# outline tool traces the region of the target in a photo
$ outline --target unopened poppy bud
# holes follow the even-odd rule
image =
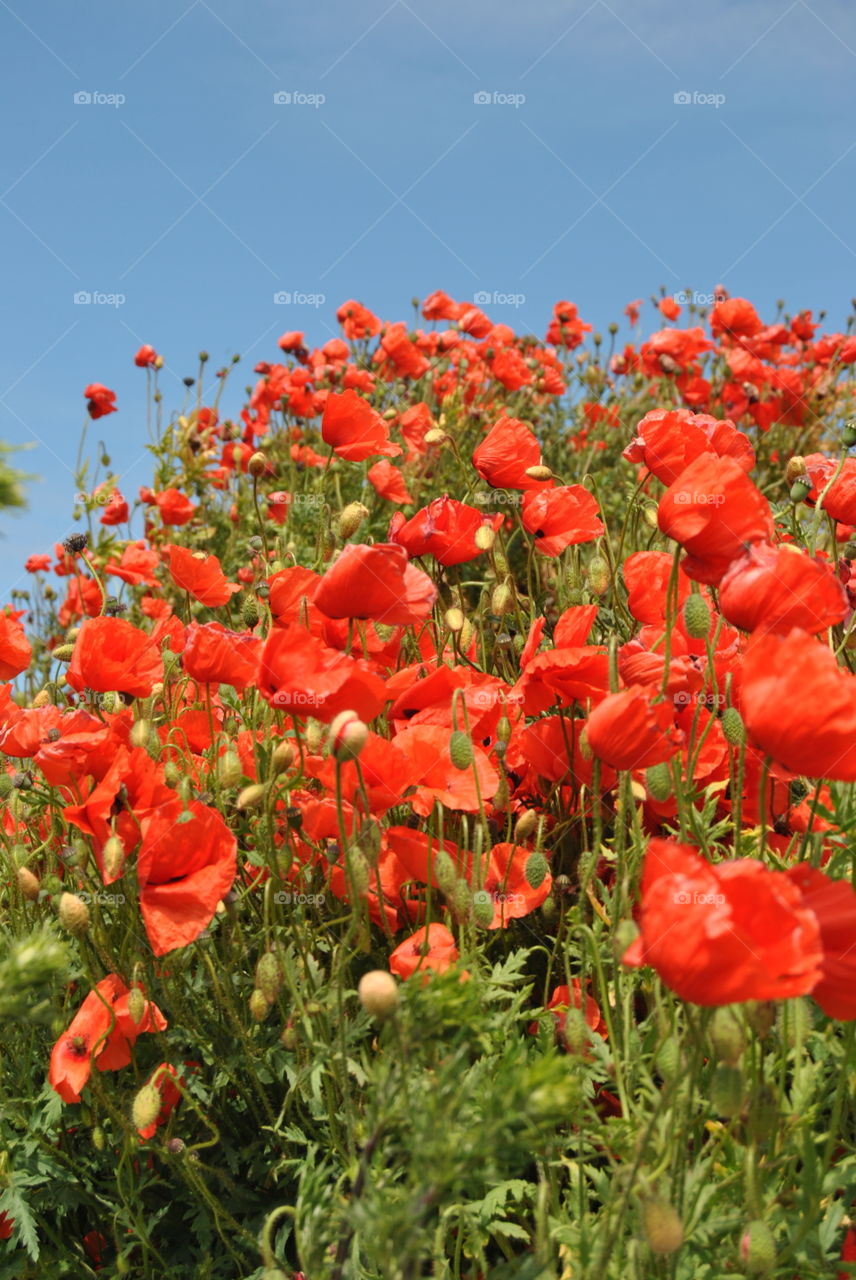
[[[644,1236],[649,1246],[654,1253],[661,1255],[669,1255],[675,1253],[683,1244],[683,1226],[680,1216],[669,1202],[659,1197],[652,1197],[644,1203],[642,1212]]]
[[[100,1126],[95,1126],[91,1132],[91,1141],[96,1151],[101,1152],[105,1149],[106,1141],[104,1131]]]
[[[261,784],[252,784],[242,789],[239,794],[236,803],[236,807],[240,810],[244,810],[256,807],[262,803],[265,795],[265,787]]]
[[[750,1104],[748,1118],[748,1128],[751,1138],[760,1143],[766,1142],[774,1133],[779,1123],[779,1108],[776,1095],[771,1086],[761,1086],[757,1091]]]
[[[510,799],[510,790],[507,776],[501,775],[499,784],[492,798],[493,807],[498,811],[504,811],[508,806]]]
[[[270,1011],[270,1005],[261,989],[256,988],[252,992],[248,1002],[248,1007],[253,1020],[260,1023],[266,1019]]]
[[[249,596],[244,599],[242,607],[242,619],[245,625],[251,629],[257,625],[259,620],[259,610],[257,601],[254,596]]]
[[[588,743],[586,732],[584,728],[580,735],[579,742],[579,748],[583,759],[588,761],[593,759],[593,753]]]
[[[37,693],[32,700],[31,706],[35,709],[50,705],[51,699],[49,690],[45,688]]]
[[[347,852],[347,862],[350,879],[356,892],[361,895],[365,894],[368,890],[371,878],[371,868],[362,850],[358,846],[352,845]]]
[[[255,980],[256,988],[260,990],[269,1004],[275,1003],[283,986],[284,976],[279,962],[273,952],[268,951],[261,956],[256,967]]]
[[[330,749],[335,759],[340,762],[356,759],[364,748],[368,738],[368,727],[353,710],[345,710],[335,717],[330,725],[329,738]]]
[[[777,1008],[775,1003],[771,1001],[762,1002],[758,1001],[748,1001],[744,1006],[748,1020],[760,1039],[765,1039],[776,1024],[777,1016]]]
[[[439,849],[435,855],[434,862],[434,876],[442,892],[446,895],[453,890],[457,882],[458,876],[454,862],[449,853],[444,849]]]
[[[655,1067],[665,1081],[669,1082],[675,1079],[680,1072],[682,1067],[680,1047],[677,1040],[674,1036],[667,1036],[657,1048],[654,1058]]]
[[[461,771],[468,769],[472,765],[474,757],[472,742],[468,734],[460,730],[455,730],[451,735],[449,743],[450,758],[454,767]]]
[[[711,1079],[710,1094],[711,1103],[717,1115],[724,1118],[733,1118],[741,1113],[745,1098],[745,1089],[743,1073],[738,1067],[722,1062],[716,1068]]]
[[[298,1036],[296,1028],[292,1024],[288,1024],[284,1027],[280,1036],[280,1040],[283,1046],[289,1050],[294,1050],[298,1042]]]
[[[498,741],[507,744],[511,737],[513,731],[511,723],[507,716],[502,716],[497,724],[495,733]]]
[[[613,938],[613,947],[616,958],[620,960],[638,936],[639,929],[636,923],[631,919],[624,919],[617,924]]]
[[[739,1257],[749,1274],[763,1275],[771,1273],[775,1264],[776,1251],[774,1239],[768,1226],[761,1220],[756,1220],[749,1223],[741,1237],[739,1247]]]
[[[489,551],[494,545],[496,541],[496,533],[492,526],[488,524],[482,524],[475,532],[474,537],[474,541],[477,548],[481,551]]]
[[[267,467],[267,457],[260,451],[256,451],[251,456],[248,463],[248,470],[250,475],[254,478],[258,479],[264,474]]]
[[[121,874],[125,860],[125,850],[123,842],[120,837],[113,835],[108,838],[103,847],[102,854],[102,861],[107,882],[111,882]]]
[[[494,902],[489,892],[485,890],[478,890],[472,896],[472,913],[473,919],[476,924],[486,928],[492,924],[494,917]]]
[[[610,575],[609,566],[606,560],[599,556],[595,556],[589,563],[587,573],[589,589],[597,595],[605,594],[610,582]]]
[[[449,907],[456,921],[463,921],[469,918],[472,907],[472,892],[469,884],[464,878],[458,878],[451,891],[446,895]]]
[[[399,999],[398,985],[391,974],[383,970],[373,970],[363,975],[358,986],[358,996],[363,1009],[371,1016],[379,1020],[384,1020],[392,1016],[398,1007]]]
[[[54,660],[62,662],[70,662],[74,653],[74,644],[64,644],[55,648],[52,652],[51,656]]]
[[[797,504],[803,502],[809,496],[812,487],[810,482],[807,478],[798,478],[791,487],[790,492],[790,499],[792,503]]]
[[[444,622],[447,628],[454,633],[458,633],[463,629],[465,622],[465,618],[462,610],[456,607],[451,607],[444,613]]]
[[[721,1006],[715,1010],[709,1028],[710,1041],[718,1059],[726,1064],[737,1065],[747,1045],[740,1012],[729,1006]]]
[[[530,808],[524,811],[517,820],[514,830],[513,837],[515,843],[522,843],[532,835],[536,828],[538,821],[538,816],[535,810]]]
[[[500,617],[503,616],[514,610],[514,595],[511,587],[506,581],[497,585],[492,592],[491,601],[491,612]]]
[[[228,749],[218,758],[217,769],[218,778],[222,787],[227,788],[238,786],[244,777],[244,770],[237,752]]]
[[[688,636],[697,639],[705,638],[709,634],[711,622],[710,611],[706,602],[700,594],[691,594],[685,601],[683,613],[685,628]]]
[[[278,743],[274,751],[272,759],[273,772],[277,775],[288,771],[294,762],[295,756],[294,748],[289,741],[284,740]]]
[[[524,873],[527,883],[534,889],[539,889],[543,883],[549,871],[549,865],[544,854],[536,850],[529,855],[524,866]]]
[[[163,1103],[160,1092],[156,1086],[150,1083],[143,1086],[135,1096],[132,1107],[132,1119],[134,1126],[138,1131],[143,1130],[156,1122],[160,1113]]]
[[[542,916],[548,921],[554,920],[558,913],[558,905],[554,896],[550,895],[545,899],[540,908]]]
[[[733,707],[727,707],[723,713],[721,720],[721,726],[723,735],[728,743],[733,746],[742,746],[746,740],[746,732],[744,723],[739,711]]]
[[[459,633],[459,645],[462,651],[468,650],[472,642],[474,635],[474,628],[468,619],[465,619],[464,624]]]
[[[139,986],[133,986],[129,992],[128,997],[128,1010],[132,1021],[137,1027],[141,1024],[146,1013],[147,1003],[144,993]]]
[[[673,787],[672,777],[668,763],[663,762],[650,767],[646,770],[646,782],[647,790],[653,800],[664,803],[672,795]]]
[[[33,872],[26,866],[18,867],[17,874],[17,880],[19,889],[25,899],[29,901],[34,901],[39,897],[40,882]]]
[[[140,748],[144,748],[147,746],[152,729],[152,725],[150,721],[141,719],[134,722],[131,728],[129,738],[132,746]]]
[[[307,723],[305,731],[305,740],[306,748],[309,753],[314,755],[319,753],[323,744],[325,731],[325,727],[319,721],[310,719]]]
[[[74,894],[65,892],[61,895],[58,909],[59,921],[63,928],[73,935],[80,936],[87,932],[90,922],[90,915],[88,907],[82,899]]]
[[[435,427],[428,430],[423,437],[423,442],[427,445],[441,445],[446,442],[449,438],[445,431],[438,427]]]
[[[577,1008],[572,1008],[567,1011],[562,1037],[569,1052],[578,1054],[583,1053],[588,1046],[590,1038],[589,1028],[581,1011]]]
[[[526,468],[524,475],[533,480],[540,481],[546,481],[551,479],[553,475],[552,469],[544,465],[540,464]]]
[[[368,508],[363,503],[356,501],[347,505],[341,512],[338,518],[338,534],[343,539],[350,538],[358,529],[369,514]]]
[[[802,455],[793,455],[786,464],[785,475],[786,482],[790,487],[796,480],[807,476],[807,469],[805,459]]]

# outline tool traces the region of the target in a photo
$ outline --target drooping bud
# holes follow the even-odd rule
[[[258,602],[254,596],[246,596],[242,605],[242,619],[245,625],[252,630],[258,623],[260,614],[259,613]]]
[[[248,1002],[248,1007],[251,1015],[255,1021],[260,1023],[266,1019],[269,1013],[271,1007],[264,994],[260,989],[256,988],[252,992]]]
[[[70,662],[74,653],[74,644],[64,644],[57,647],[52,651],[51,656],[54,660],[62,662]]]
[[[643,1230],[646,1241],[654,1253],[665,1256],[675,1253],[683,1244],[683,1225],[680,1217],[672,1205],[661,1197],[652,1197],[644,1202],[642,1213]]]
[[[129,738],[132,746],[146,749],[152,729],[152,723],[145,719],[141,719],[134,722],[131,728]]]
[[[163,1101],[159,1090],[155,1085],[148,1083],[141,1088],[135,1096],[132,1107],[132,1119],[134,1126],[138,1131],[146,1129],[156,1121],[160,1113]]]
[[[532,835],[536,828],[538,823],[538,816],[535,810],[530,808],[524,811],[518,819],[515,825],[513,836],[515,843],[522,843]]]
[[[590,1040],[590,1031],[583,1014],[579,1008],[572,1008],[567,1011],[563,1033],[563,1038],[569,1053],[582,1054],[588,1047]]]
[[[88,906],[79,896],[64,891],[60,898],[58,910],[59,919],[61,926],[74,936],[81,936],[87,932],[90,922],[90,914]]]
[[[428,429],[423,438],[423,442],[427,445],[443,445],[449,438],[447,433],[438,427]]]
[[[355,711],[346,710],[339,713],[330,724],[329,741],[331,752],[336,760],[343,762],[356,759],[364,748],[368,738],[368,727],[359,717]]]
[[[673,794],[673,782],[670,768],[668,762],[662,762],[656,765],[650,766],[646,771],[646,784],[648,792],[655,801],[664,802]]]
[[[347,505],[341,512],[338,518],[338,534],[343,539],[349,539],[357,530],[369,514],[368,508],[363,503],[356,501]]]
[[[368,890],[371,879],[371,869],[368,861],[359,846],[353,845],[348,849],[347,860],[349,874],[355,890],[360,895],[364,895]]]
[[[239,785],[244,776],[244,770],[237,752],[228,749],[219,758],[217,764],[218,779],[221,786],[228,789]]]
[[[536,850],[529,855],[524,866],[524,874],[527,882],[533,890],[540,888],[548,874],[549,866],[544,854]]]
[[[35,709],[50,705],[51,701],[50,691],[46,688],[44,688],[36,694],[32,700],[31,706]]]
[[[382,1021],[392,1016],[397,1008],[399,1001],[398,985],[391,974],[383,970],[373,970],[363,975],[358,986],[358,996],[362,1006],[370,1016]]]
[[[251,456],[248,462],[248,469],[249,473],[254,479],[258,479],[264,474],[267,467],[267,457],[260,451],[256,451]]]
[[[685,601],[683,613],[686,632],[691,638],[702,639],[708,636],[711,624],[710,610],[704,598],[699,594],[691,594]]]
[[[727,707],[723,713],[721,720],[721,726],[724,737],[729,744],[736,747],[742,746],[746,740],[746,732],[744,723],[739,711],[733,707]]]
[[[34,901],[38,899],[40,888],[40,882],[34,873],[26,866],[18,867],[17,874],[17,880],[19,889],[25,899],[29,901]]]
[[[260,784],[251,784],[241,790],[237,798],[236,807],[240,810],[244,810],[256,807],[260,805],[264,799],[266,789],[264,785]]]
[[[463,771],[471,767],[474,757],[472,741],[468,734],[461,730],[455,730],[451,735],[449,743],[451,762],[456,769]]]
[[[472,892],[468,883],[464,878],[459,878],[454,885],[451,892],[447,894],[447,900],[451,911],[456,921],[464,921],[468,919],[471,913],[472,905]]]
[[[474,537],[474,541],[477,548],[481,551],[489,551],[494,545],[496,541],[496,533],[492,526],[488,524],[482,524],[475,532]]]
[[[485,890],[478,890],[472,896],[472,913],[473,919],[476,924],[486,928],[492,924],[495,912],[493,897]]]
[[[453,891],[458,879],[458,874],[453,860],[448,852],[444,849],[440,849],[435,853],[433,872],[438,885],[442,892],[447,895]]]
[[[498,617],[502,617],[514,610],[514,594],[512,588],[508,582],[502,582],[494,587],[491,597],[491,612]]]
[[[269,1004],[275,1004],[283,985],[284,977],[280,963],[273,952],[268,951],[261,956],[256,967],[255,980],[256,988],[260,990]]]
[[[450,632],[458,633],[463,629],[465,622],[465,618],[461,609],[456,607],[451,607],[444,613],[444,623]]]
[[[121,874],[125,861],[125,850],[123,842],[120,837],[113,835],[108,838],[103,847],[102,854],[102,861],[107,882],[111,882]]]
[[[554,476],[551,468],[542,464],[529,467],[525,471],[525,475],[529,478],[538,481],[545,481],[549,480]]]
[[[605,593],[610,583],[610,576],[609,565],[603,557],[595,556],[589,563],[587,573],[589,589],[595,594],[599,596]]]
[[[785,472],[785,478],[788,485],[791,486],[799,479],[807,476],[807,469],[805,459],[802,455],[794,455],[787,461]]]
[[[739,1247],[739,1257],[749,1273],[759,1275],[769,1274],[774,1268],[776,1253],[774,1238],[767,1224],[761,1220],[756,1220],[749,1223],[741,1237]]]
[[[147,1003],[144,993],[139,986],[133,986],[129,992],[128,997],[128,1008],[129,1014],[133,1023],[138,1026],[143,1020],[146,1013]]]
[[[681,1070],[681,1055],[679,1043],[675,1037],[671,1035],[665,1038],[658,1047],[654,1059],[655,1066],[665,1081],[671,1081],[675,1079]]]
[[[275,775],[287,772],[294,762],[295,756],[294,748],[290,742],[286,740],[282,740],[277,745],[274,751],[272,759],[272,767]]]

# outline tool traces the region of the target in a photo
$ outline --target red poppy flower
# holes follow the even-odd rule
[[[528,662],[517,688],[527,715],[534,715],[547,710],[557,701],[563,706],[569,706],[575,701],[584,704],[590,699],[598,703],[609,691],[609,661],[607,651],[603,646],[585,645],[572,645],[538,653]]]
[[[145,584],[150,587],[160,586],[155,570],[161,562],[157,552],[146,548],[144,541],[137,541],[126,545],[118,562],[112,559],[105,564],[104,572],[120,578],[131,585]]]
[[[745,631],[765,630],[785,634],[795,627],[816,634],[842,621],[850,608],[844,589],[829,565],[804,553],[792,544],[785,543],[775,547],[765,543],[759,543],[750,547],[745,554],[733,563],[720,584],[719,604],[722,614],[729,622]]]
[[[822,974],[820,980],[812,989],[812,997],[827,1015],[842,1020],[856,1019],[856,892],[846,880],[833,880],[823,872],[804,863],[789,868],[785,873],[801,891],[804,905],[814,913],[819,925],[823,949]]]
[[[681,736],[674,725],[674,710],[670,701],[654,702],[658,691],[655,687],[635,685],[608,696],[590,712],[586,728],[586,740],[592,753],[616,770],[630,770],[647,768],[670,759],[681,746]]]
[[[786,873],[767,870],[759,860],[745,859],[711,865],[690,846],[655,838],[649,844],[644,861],[639,922],[641,933],[622,958],[628,966],[650,965],[681,999],[705,1006],[789,998],[809,993],[822,975],[823,949],[817,918],[804,901],[802,893]]]
[[[856,523],[856,457],[847,457],[839,470],[839,462],[818,452],[805,457],[806,468],[812,487],[807,500],[815,504],[829,481],[833,481],[822,502],[822,508],[835,520],[847,524]]]
[[[443,726],[419,725],[399,732],[393,740],[395,745],[410,761],[413,767],[413,781],[417,786],[417,791],[410,799],[414,812],[424,817],[431,813],[436,799],[451,809],[475,812],[479,809],[479,795],[483,801],[493,796],[499,785],[499,777],[484,751],[478,746],[473,746],[473,765],[464,770],[456,768],[451,759],[449,730]]]
[[[149,635],[123,619],[110,617],[98,617],[84,622],[75,643],[74,651],[67,673],[67,682],[79,692],[87,687],[98,692],[118,691],[134,697],[148,697],[156,683],[164,681],[163,658]]]
[[[563,984],[555,988],[545,1008],[553,1013],[558,1038],[564,1046],[568,1047],[565,1033],[568,1010],[573,1009],[581,1010],[589,1028],[604,1039],[608,1036],[607,1028],[597,1002],[587,993],[583,993],[580,979],[573,978],[570,986]],[[536,1021],[529,1026],[530,1033],[537,1033],[538,1025]]]
[[[27,558],[24,566],[27,572],[32,573],[49,570],[51,562],[51,556],[48,554],[33,554]]]
[[[389,541],[402,545],[412,558],[432,554],[440,564],[447,567],[466,562],[483,554],[475,542],[475,533],[486,522],[496,529],[502,524],[503,516],[489,517],[475,508],[444,495],[434,500],[408,520],[398,513],[399,519],[393,518],[388,535]]]
[[[541,480],[533,480],[525,474],[526,470],[541,464],[541,449],[536,437],[529,427],[522,421],[502,415],[473,452],[472,461],[479,475],[493,487],[524,490],[542,488],[545,482]]]
[[[84,397],[88,400],[87,409],[91,419],[96,419],[116,411],[117,407],[115,403],[116,393],[110,390],[101,384],[89,384],[84,391]]]
[[[661,531],[682,545],[688,554],[682,565],[685,573],[694,580],[714,585],[720,581],[732,562],[744,553],[747,544],[758,541],[771,540],[773,532],[772,518],[768,502],[733,458],[704,454],[691,463],[660,499],[658,520]]]
[[[793,773],[842,781],[856,781],[856,678],[840,669],[831,650],[803,631],[794,630],[787,636],[768,634],[755,636],[747,648],[741,685],[741,709],[752,740],[768,755]]]
[[[506,928],[510,920],[525,917],[541,906],[552,890],[552,877],[549,872],[537,889],[532,888],[526,877],[525,868],[531,851],[527,848],[506,842],[499,842],[491,849],[488,865],[481,888],[477,892],[493,905],[494,913],[489,929]]]
[[[258,679],[259,692],[276,708],[300,717],[310,716],[328,723],[341,711],[352,710],[365,722],[371,721],[381,710],[386,700],[385,684],[365,660],[352,658],[342,652],[328,648],[299,625],[289,624],[275,629],[268,637],[261,655]]]
[[[7,1240],[11,1238],[14,1228],[14,1219],[10,1217],[4,1212],[0,1212],[0,1240]]]
[[[169,570],[175,584],[208,607],[217,607],[226,604],[234,593],[241,589],[239,584],[229,583],[222,571],[219,560],[215,555],[206,556],[202,553],[194,553],[185,547],[169,545]]]
[[[32,649],[27,639],[21,623],[4,611],[0,611],[0,680],[7,681],[13,679],[28,667],[32,656]]]
[[[113,489],[107,500],[100,518],[100,524],[107,526],[114,526],[129,521],[129,510],[128,503],[118,489]]]
[[[714,307],[710,315],[711,331],[716,336],[724,336],[730,338],[750,338],[759,333],[764,327],[755,309],[748,300],[741,298],[730,298],[719,302]]]
[[[154,348],[148,344],[144,344],[137,351],[134,358],[134,362],[137,367],[144,367],[153,366],[158,358],[157,354]]]
[[[462,304],[456,302],[447,294],[441,290],[437,290],[427,297],[422,304],[422,315],[425,320],[430,321],[442,320],[453,321],[457,320],[462,308]]]
[[[90,1076],[93,1058],[99,1070],[117,1070],[131,1062],[131,1047],[142,1032],[167,1029],[167,1022],[156,1005],[148,1001],[142,1020],[135,1024],[128,1007],[128,989],[117,975],[111,974],[101,980],[86,998],[68,1028],[57,1040],[52,1051],[48,1077],[50,1085],[66,1103],[77,1103]]]
[[[641,623],[655,625],[664,621],[666,616],[668,587],[673,567],[673,556],[666,552],[652,551],[639,551],[628,556],[622,567],[622,572],[628,592],[627,606],[631,614]],[[677,598],[672,607],[680,610],[692,590],[692,585],[683,570],[679,568]]]
[[[332,448],[338,456],[348,461],[357,462],[376,455],[397,456],[402,452],[400,446],[390,441],[387,422],[368,402],[353,390],[348,390],[339,394],[333,393],[328,396],[322,418],[321,431],[324,442]]]
[[[430,370],[430,363],[412,337],[405,323],[401,322],[386,326],[381,337],[379,347],[375,357],[381,364],[381,374],[388,379],[401,378],[419,379]]]
[[[545,342],[571,350],[577,347],[582,342],[585,332],[592,332],[592,325],[579,319],[576,304],[566,301],[560,301],[555,304],[553,310],[553,318],[546,335]]]
[[[636,437],[622,454],[629,461],[643,465],[665,484],[671,485],[689,464],[704,454],[733,457],[746,473],[754,466],[754,452],[748,437],[738,430],[729,419],[719,420],[705,414],[695,414],[685,409],[656,409],[646,414],[638,424]]]
[[[521,513],[523,526],[535,540],[536,551],[554,558],[569,546],[591,541],[602,535],[604,529],[598,513],[597,500],[580,484],[525,492]]]
[[[238,633],[227,629],[217,622],[201,625],[194,623],[187,627],[183,655],[183,670],[193,679],[205,684],[226,683],[240,691],[255,681],[262,640],[248,632]]]
[[[346,337],[350,339],[361,339],[376,335],[381,330],[381,322],[373,313],[361,304],[353,300],[347,300],[337,309],[336,316],[339,323],[342,327]]]
[[[388,501],[402,505],[413,503],[413,498],[409,492],[401,471],[384,458],[371,466],[367,472],[367,478],[374,488],[378,495]]]
[[[433,923],[426,927],[419,929],[397,947],[390,956],[389,963],[392,972],[405,979],[420,971],[430,970],[439,973],[443,972],[459,959],[459,954],[453,936],[446,926],[438,923]]]
[[[153,495],[151,499],[158,508],[164,525],[171,526],[183,526],[191,520],[197,508],[188,498],[177,489],[171,487]]]
[[[314,605],[329,617],[370,619],[388,625],[406,625],[420,621],[430,616],[438,591],[428,574],[409,563],[406,550],[398,544],[347,544],[322,578],[314,597]]]

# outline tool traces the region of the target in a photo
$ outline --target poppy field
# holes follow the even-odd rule
[[[830,332],[808,311],[767,316],[720,288],[707,308],[656,296],[598,334],[569,301],[558,302],[543,337],[516,331],[440,291],[415,304],[412,320],[386,322],[355,300],[337,308],[338,336],[318,347],[291,331],[249,375],[237,359],[216,371],[204,351],[179,403],[169,404],[154,346],[127,354],[147,388],[149,483],[134,487],[111,470],[110,439],[124,417],[113,370],[86,386],[74,532],[31,557],[0,618],[0,930],[0,1280],[129,1276],[152,1280],[710,1280],[749,1275],[805,1280],[856,1275],[856,581],[856,332]]]

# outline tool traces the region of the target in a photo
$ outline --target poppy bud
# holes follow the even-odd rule
[[[472,895],[470,887],[467,881],[461,878],[455,882],[451,892],[447,896],[448,903],[453,915],[458,922],[468,919],[472,905]]]
[[[481,551],[488,551],[494,546],[496,539],[496,533],[492,526],[487,524],[482,524],[475,532],[474,537],[474,541],[477,548]]]
[[[382,1021],[394,1014],[399,1002],[398,985],[391,974],[382,970],[373,970],[363,975],[358,986],[358,996],[363,1009],[371,1016]]]
[[[721,720],[721,726],[723,735],[728,743],[733,746],[742,746],[746,740],[746,731],[742,717],[735,707],[727,707],[723,713]]]
[[[325,727],[317,720],[310,719],[307,722],[305,730],[305,742],[307,751],[311,754],[319,754],[324,740]]]
[[[647,1243],[654,1253],[661,1255],[669,1255],[675,1253],[683,1244],[683,1224],[677,1212],[669,1202],[659,1197],[652,1197],[643,1204],[643,1230]]]
[[[681,1071],[681,1058],[680,1047],[677,1040],[674,1036],[669,1036],[659,1045],[654,1058],[654,1062],[658,1071],[667,1082],[675,1079]]]
[[[330,724],[329,741],[331,751],[335,759],[340,762],[354,760],[359,756],[367,741],[369,731],[367,726],[353,710],[347,710],[338,714]]]
[[[245,775],[238,754],[230,749],[218,758],[217,768],[218,778],[222,787],[229,788],[239,785]]]
[[[91,1141],[96,1151],[103,1152],[105,1145],[105,1137],[104,1130],[99,1126],[95,1126],[91,1133]]]
[[[746,1013],[750,1024],[756,1032],[761,1040],[765,1039],[775,1025],[777,1018],[777,1009],[775,1004],[771,1001],[764,1002],[750,1001],[745,1004]]]
[[[17,878],[18,886],[24,898],[29,901],[34,901],[38,898],[40,887],[40,882],[33,872],[26,866],[18,867],[17,874]]]
[[[691,594],[685,602],[683,612],[685,628],[688,636],[697,639],[705,638],[709,634],[711,622],[710,612],[707,603],[700,594]]]
[[[257,601],[252,595],[245,598],[242,607],[242,619],[245,625],[251,629],[255,627],[259,620],[259,610]]]
[[[580,1009],[572,1008],[567,1011],[562,1037],[567,1048],[571,1053],[582,1054],[588,1046],[590,1037],[588,1025]]]
[[[261,956],[256,967],[255,980],[256,986],[262,993],[269,1004],[275,1003],[282,988],[284,977],[280,964],[273,952],[268,951]]]
[[[357,531],[369,513],[368,509],[363,503],[355,501],[349,504],[343,509],[338,518],[338,534],[343,539],[348,539]]]
[[[37,693],[32,700],[31,705],[34,709],[43,707],[50,704],[51,700],[49,689],[45,688]]]
[[[498,787],[492,798],[493,807],[498,811],[502,811],[507,808],[510,798],[510,791],[507,777],[503,774],[500,778],[500,782]]]
[[[442,849],[435,854],[433,872],[438,884],[444,894],[448,894],[453,891],[458,879],[456,867],[452,858],[446,850]]]
[[[746,1045],[745,1035],[739,1013],[731,1006],[721,1006],[715,1010],[710,1024],[709,1033],[711,1043],[718,1059],[729,1065],[737,1065]]]
[[[807,476],[807,469],[804,457],[800,455],[794,455],[787,461],[785,472],[785,480],[790,487],[796,480]]]
[[[543,465],[537,465],[526,468],[525,474],[529,478],[538,481],[545,481],[549,480],[553,477],[553,473],[550,467]]]
[[[257,807],[262,801],[265,795],[265,789],[264,785],[258,784],[252,784],[242,789],[239,794],[236,803],[236,807],[240,810]]]
[[[351,880],[357,893],[363,896],[368,890],[371,877],[371,869],[365,856],[360,848],[355,845],[348,850],[347,861]]]
[[[770,1086],[762,1086],[756,1093],[750,1104],[748,1119],[748,1127],[750,1135],[754,1140],[760,1143],[767,1141],[775,1132],[779,1119],[779,1109],[776,1094]]]
[[[524,873],[527,883],[534,889],[538,889],[543,883],[548,873],[549,868],[546,857],[539,851],[534,851],[528,857],[524,867]]]
[[[590,590],[597,595],[605,594],[610,582],[609,564],[602,557],[596,556],[588,564],[588,585]]]
[[[732,1118],[742,1112],[745,1096],[745,1089],[743,1073],[738,1067],[720,1063],[715,1070],[711,1081],[710,1100],[718,1116]]]
[[[653,505],[646,505],[642,510],[643,520],[652,528],[658,528],[658,508]]]
[[[458,607],[452,607],[447,610],[444,615],[444,622],[447,628],[453,632],[458,633],[463,629],[465,622],[465,618],[463,612]]]
[[[134,1126],[138,1131],[143,1130],[157,1121],[162,1105],[162,1098],[159,1090],[155,1085],[148,1083],[139,1090],[134,1099],[132,1107],[132,1119]]]
[[[145,1015],[147,1006],[147,1002],[142,990],[137,986],[133,986],[128,995],[128,1008],[129,1014],[133,1023],[138,1026],[142,1021]]]
[[[472,642],[474,634],[474,629],[469,620],[465,619],[464,624],[459,634],[459,644],[461,649],[466,651]]]
[[[508,583],[504,582],[497,585],[492,592],[491,601],[491,613],[501,617],[514,610],[514,597],[512,589]]]
[[[449,438],[445,431],[438,427],[428,429],[423,438],[423,442],[427,445],[441,445],[446,442]]]
[[[792,485],[790,491],[790,499],[792,503],[797,504],[805,501],[811,491],[811,485],[807,478],[799,478]]]
[[[74,936],[80,936],[86,933],[89,927],[90,915],[88,907],[82,899],[74,894],[63,892],[60,898],[58,910],[60,925]]]
[[[514,833],[514,842],[519,843],[523,842],[534,832],[538,822],[538,816],[534,809],[527,809],[520,816],[515,824]]]
[[[294,749],[289,741],[283,740],[277,746],[274,751],[272,761],[273,770],[274,774],[280,774],[286,772],[292,766],[295,756]]]
[[[639,928],[633,919],[624,919],[619,922],[615,930],[613,941],[614,954],[620,960],[639,934]]]
[[[132,746],[144,748],[147,746],[152,727],[151,721],[142,719],[137,721],[132,725],[129,737]]]
[[[264,994],[259,988],[253,990],[248,1002],[248,1007],[253,1020],[260,1023],[266,1019],[270,1010],[270,1006]]]
[[[511,737],[512,733],[512,726],[510,721],[507,716],[502,716],[497,724],[496,731],[496,737],[498,741],[507,744]]]
[[[472,896],[472,915],[475,923],[483,927],[488,927],[492,924],[494,917],[494,903],[490,894],[485,890],[478,890]]]
[[[280,1037],[280,1041],[285,1048],[289,1050],[293,1050],[297,1047],[298,1039],[297,1032],[293,1025],[288,1024],[284,1027]]]
[[[262,451],[256,451],[251,456],[248,463],[248,469],[249,473],[253,478],[258,479],[264,474],[267,467],[267,459]]]
[[[459,729],[451,734],[449,745],[451,761],[454,767],[462,772],[472,765],[474,757],[472,743],[469,735]]]
[[[558,907],[555,898],[549,894],[542,904],[540,909],[542,914],[547,921],[554,920],[558,913]]]
[[[749,1223],[740,1239],[739,1252],[740,1259],[750,1274],[768,1274],[773,1270],[776,1253],[774,1239],[767,1225],[761,1220],[756,1220]]]
[[[122,871],[125,859],[125,850],[124,845],[120,837],[113,835],[105,842],[102,852],[102,861],[106,878],[109,883],[118,877]]]
[[[646,769],[646,784],[648,792],[654,801],[665,802],[673,793],[673,782],[668,762],[662,762]]]
[[[51,656],[54,660],[62,662],[70,662],[74,653],[74,644],[63,644],[53,650]]]

